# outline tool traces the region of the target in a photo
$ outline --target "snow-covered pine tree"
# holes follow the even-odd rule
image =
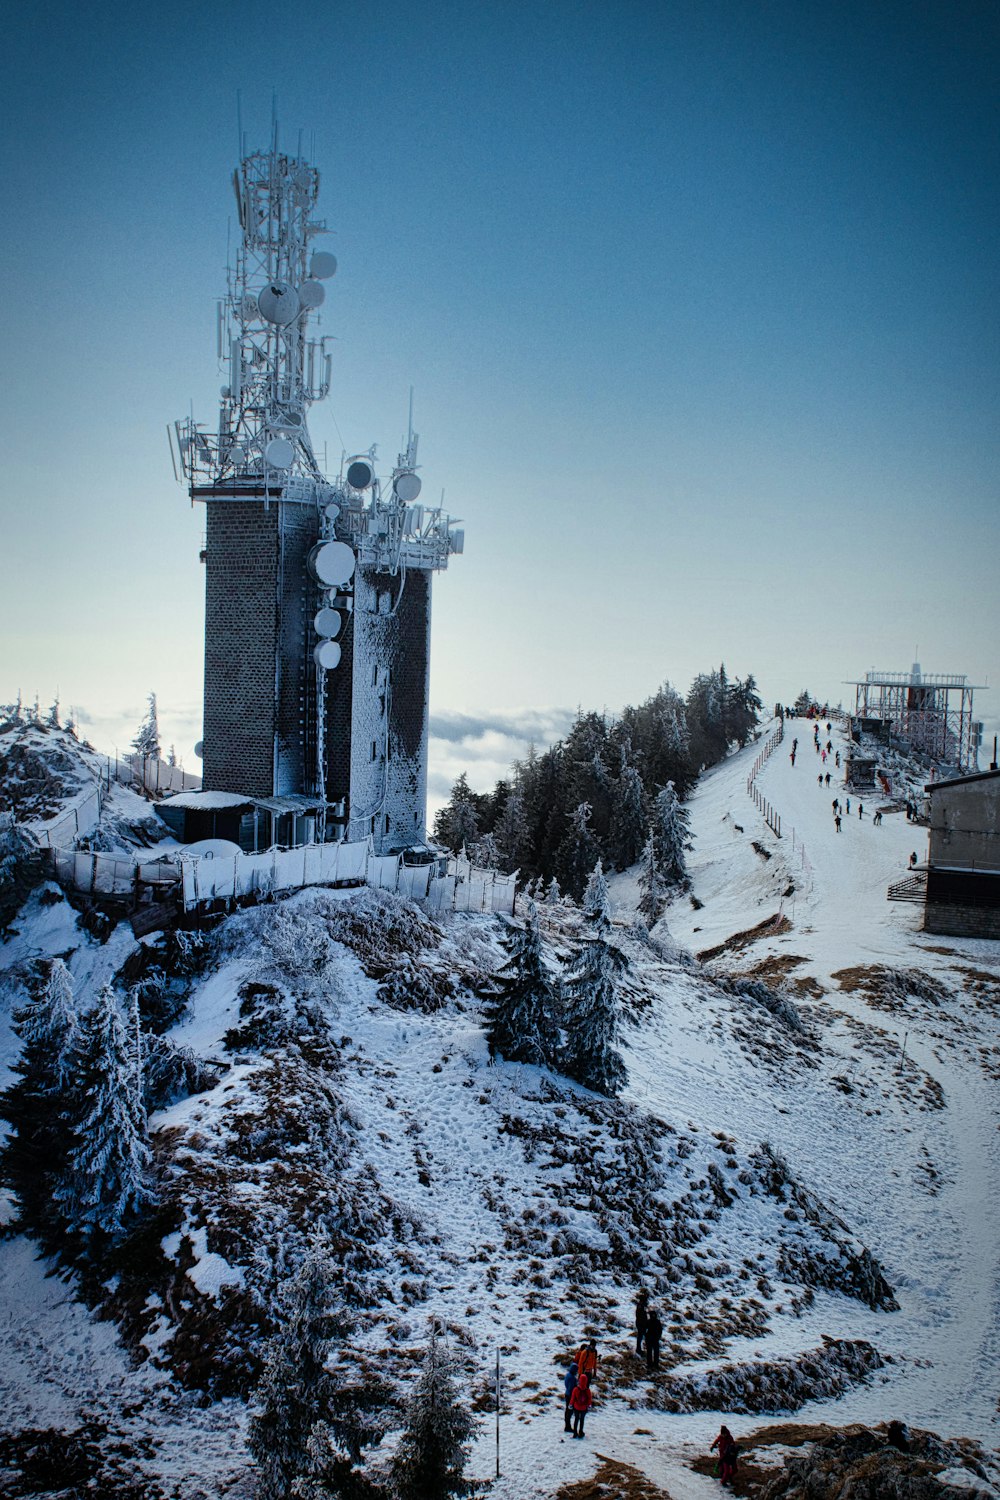
[[[400,1500],[443,1500],[468,1493],[469,1487],[463,1476],[469,1445],[476,1423],[470,1412],[460,1403],[452,1373],[452,1363],[440,1339],[436,1326],[432,1324],[429,1342],[418,1381],[406,1405],[404,1431],[393,1459],[391,1474],[393,1493]]]
[[[581,908],[593,931],[605,934],[610,924],[610,907],[607,881],[603,873],[602,862],[598,860],[589,876],[581,904]]]
[[[46,721],[48,727],[58,729],[61,727],[60,720],[60,706],[58,694],[57,694],[50,708]]]
[[[93,1008],[80,1025],[75,1060],[75,1079],[67,1098],[68,1145],[63,1176],[55,1195],[68,1221],[86,1242],[120,1237],[152,1197],[147,1178],[150,1157],[146,1134],[146,1116],[141,1101],[141,1080],[136,1077],[136,1047],[125,1026],[112,985],[104,985]]]
[[[653,834],[649,833],[640,863],[639,886],[641,894],[637,911],[650,930],[661,917],[670,889],[661,877]]]
[[[554,876],[550,882],[546,890],[544,897],[544,901],[546,905],[551,906],[557,905],[562,899],[558,882]]]
[[[71,977],[62,959],[53,959],[45,983],[24,1007],[14,1012],[14,1026],[23,1043],[22,1054],[12,1069],[16,1079],[0,1096],[0,1112],[13,1126],[0,1155],[0,1179],[15,1191],[23,1220],[47,1241],[60,1228],[58,1216],[53,1213],[53,1193],[65,1162],[67,1134],[65,1089],[72,1074],[77,1022]]]
[[[454,852],[471,848],[479,837],[479,811],[475,794],[468,785],[467,775],[463,771],[453,785],[451,799],[436,813],[433,829],[434,838],[442,845]]]
[[[625,762],[623,758],[621,773],[613,785],[611,798],[610,859],[614,869],[623,870],[634,864],[641,854],[647,831],[649,818],[648,802],[640,774],[633,764]]]
[[[570,826],[556,854],[556,870],[562,890],[575,900],[579,900],[585,889],[588,878],[600,854],[598,842],[591,828],[591,806],[587,801],[579,803],[570,814]]]
[[[151,692],[148,698],[147,710],[132,743],[132,748],[136,754],[145,758],[158,759],[162,756],[159,736],[156,694]]]
[[[507,873],[512,873],[523,865],[530,851],[530,834],[524,797],[516,785],[508,797],[498,820],[494,832],[502,866]]]
[[[563,982],[565,1040],[561,1070],[584,1086],[607,1096],[615,1096],[627,1080],[627,1072],[616,1047],[619,1022],[618,981],[626,963],[622,956],[600,933],[585,944],[572,971]]]
[[[672,783],[668,782],[658,793],[654,801],[652,824],[652,833],[661,881],[670,888],[686,889],[690,883],[686,863],[686,852],[691,846],[688,811],[680,802]]]
[[[471,848],[470,855],[473,864],[478,868],[486,870],[494,870],[499,868],[500,858],[496,841],[492,833],[487,832],[481,836]]]
[[[248,1445],[258,1465],[257,1500],[286,1500],[293,1494],[348,1497],[365,1493],[357,1467],[363,1448],[380,1438],[382,1429],[377,1413],[387,1393],[380,1383],[359,1379],[334,1345],[342,1345],[353,1329],[350,1318],[334,1301],[340,1275],[330,1249],[322,1240],[315,1240],[286,1290],[276,1316],[276,1331],[267,1347],[257,1398],[258,1409],[249,1422]]]
[[[508,962],[494,978],[499,992],[490,998],[487,1008],[487,1033],[491,1057],[498,1054],[506,1061],[552,1067],[556,1065],[559,1043],[559,992],[544,963],[537,911],[534,902],[528,901],[525,927],[509,926],[505,945],[510,956]]]

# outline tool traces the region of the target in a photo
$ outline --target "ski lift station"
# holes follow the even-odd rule
[[[905,749],[926,756],[930,761],[952,765],[961,773],[974,773],[978,766],[978,750],[982,740],[982,723],[973,719],[973,687],[962,674],[923,675],[918,661],[906,672],[867,671],[863,680],[850,683],[857,690],[851,733],[866,733],[887,743],[894,741]]]
[[[413,848],[425,841],[431,580],[464,546],[464,533],[442,509],[423,504],[411,399],[409,430],[394,464],[382,471],[375,446],[345,458],[333,479],[321,470],[308,429],[309,408],[326,398],[333,377],[330,339],[315,332],[337,261],[322,245],[327,226],[316,214],[320,174],[305,158],[281,153],[275,124],[268,150],[248,154],[241,135],[242,160],[233,177],[240,236],[216,319],[217,354],[223,378],[217,422],[210,426],[187,417],[168,428],[176,476],[206,513],[206,595],[202,790],[160,807],[179,837],[204,837],[223,793],[241,812],[236,831],[248,851],[278,840],[292,844],[370,839],[377,854]]]

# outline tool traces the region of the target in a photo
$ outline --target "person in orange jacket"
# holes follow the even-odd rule
[[[596,1373],[598,1360],[596,1341],[591,1340],[587,1343],[582,1344],[574,1357],[577,1364],[578,1370],[581,1374],[586,1374],[591,1383]]]
[[[587,1374],[581,1372],[571,1395],[570,1402],[573,1412],[573,1437],[582,1439],[585,1435],[584,1430],[585,1417],[592,1404],[592,1398]]]

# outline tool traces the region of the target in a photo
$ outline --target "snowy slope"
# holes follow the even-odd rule
[[[252,1306],[293,1264],[311,1224],[343,1237],[345,1280],[360,1307],[355,1356],[406,1387],[432,1315],[448,1326],[469,1394],[486,1414],[498,1350],[503,1377],[500,1500],[552,1497],[563,1482],[593,1473],[596,1451],[635,1466],[679,1500],[708,1495],[712,1481],[687,1467],[719,1425],[697,1392],[734,1368],[743,1395],[789,1371],[801,1420],[877,1422],[890,1416],[996,1445],[997,1187],[996,946],[921,938],[912,908],[885,902],[885,887],[904,868],[917,831],[889,812],[881,829],[855,818],[834,841],[829,791],[817,787],[806,730],[794,771],[779,750],[758,780],[796,838],[774,839],[745,795],[754,746],[705,777],[692,802],[694,896],[676,901],[651,943],[631,927],[634,879],[618,877],[616,938],[629,958],[623,1048],[631,1081],[620,1104],[608,1103],[536,1068],[488,1064],[477,991],[503,957],[492,920],[456,917],[440,935],[388,899],[319,891],[227,919],[169,1037],[220,1066],[217,1086],[165,1108],[151,1121],[161,1178],[160,1250],[107,1289],[106,1305],[146,1361],[137,1368],[60,1281],[43,1279],[22,1236],[0,1246],[6,1377],[0,1407],[4,1425],[73,1425],[96,1411],[129,1450],[151,1497],[246,1493],[243,1405],[224,1390],[253,1368]],[[67,904],[33,899],[3,953],[5,1014],[22,992],[24,968],[35,956],[65,954],[82,1004],[136,952],[125,928],[102,947],[78,928]],[[601,1377],[585,1444],[563,1440],[559,1389],[566,1357],[586,1330],[602,1347]],[[884,1361],[863,1384],[844,1378],[840,1397],[820,1399],[801,1362],[827,1339],[867,1343]],[[632,1298],[640,1283],[651,1289],[667,1324],[664,1374],[652,1383],[630,1353]],[[755,972],[797,1005],[804,1031],[725,981]],[[541,911],[550,962],[566,960],[578,935],[577,914],[559,906]],[[900,1305],[871,1306],[854,1290],[871,1250]],[[672,947],[710,951],[778,913],[782,929],[698,964]],[[494,1432],[487,1415],[470,1466],[484,1480],[495,1472]],[[738,1434],[761,1424],[750,1412],[726,1418]],[[792,1184],[774,1187],[776,1157],[787,1162]],[[406,975],[396,992],[380,983],[386,972]],[[428,1010],[398,1007],[420,991]]]

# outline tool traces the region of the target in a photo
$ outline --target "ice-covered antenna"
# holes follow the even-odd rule
[[[253,493],[268,493],[291,482],[326,483],[313,450],[307,424],[308,408],[329,391],[332,361],[325,339],[309,338],[309,324],[326,298],[325,282],[336,272],[336,259],[331,253],[312,249],[312,239],[327,228],[315,215],[320,174],[301,154],[287,155],[279,152],[276,96],[273,100],[270,150],[244,154],[233,178],[240,233],[230,264],[218,328],[219,355],[226,368],[216,431],[209,431],[192,417],[174,426],[180,470],[193,495],[225,488],[255,486]],[[238,127],[242,135],[241,103],[238,98]]]

